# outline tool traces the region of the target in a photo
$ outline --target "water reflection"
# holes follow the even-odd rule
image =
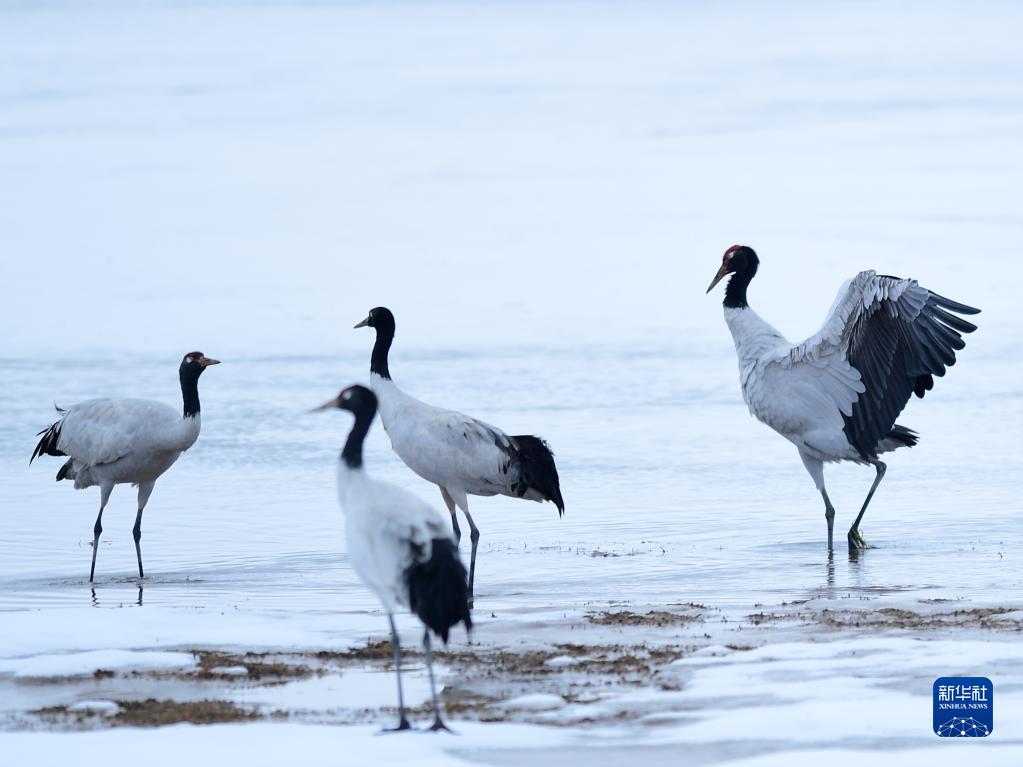
[[[95,587],[90,587],[92,607],[101,608],[105,606],[109,607],[113,605],[112,601],[108,604],[104,605],[101,601]],[[136,601],[133,603],[138,606],[143,606],[143,597],[144,587],[140,582],[137,587],[138,591]],[[117,604],[119,607],[124,605],[124,601],[120,600]]]

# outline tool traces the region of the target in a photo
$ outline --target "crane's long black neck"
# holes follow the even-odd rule
[[[200,412],[200,403],[197,386],[199,374],[184,367],[179,374],[183,400],[183,414],[185,418],[198,416]]]
[[[371,357],[371,373],[375,373],[388,380],[391,379],[388,363],[388,354],[394,337],[395,327],[393,322],[385,319],[375,324],[376,338]]]
[[[349,434],[341,454],[341,459],[351,469],[357,469],[361,467],[363,462],[363,444],[376,411],[375,406],[362,405],[357,409],[352,409],[355,416],[355,422]]]
[[[743,249],[748,251],[749,256],[741,250],[734,255],[733,260],[737,268],[730,278],[725,291],[724,306],[730,308],[748,308],[747,289],[758,269],[758,260],[751,250]]]

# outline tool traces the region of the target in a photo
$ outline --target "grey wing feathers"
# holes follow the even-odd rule
[[[60,414],[62,418],[42,432],[43,438],[37,446],[33,458],[43,454],[72,456],[82,466],[93,466],[115,461],[131,452],[145,438],[179,420],[174,410],[163,404],[144,400],[122,399],[96,399],[76,404]]]
[[[977,327],[956,314],[974,315],[980,310],[945,298],[920,286],[916,281],[864,272],[850,282],[845,296],[839,299],[831,320],[841,327],[836,340],[834,332],[838,328],[833,325],[828,334],[845,352],[849,363],[859,371],[865,390],[853,405],[851,414],[843,416],[847,438],[860,455],[866,458],[875,457],[878,443],[890,435],[897,417],[914,393],[920,398],[933,387],[933,377],[942,375],[956,362],[955,352],[966,347],[961,334],[973,332]]]

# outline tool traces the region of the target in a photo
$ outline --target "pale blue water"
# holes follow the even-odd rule
[[[789,444],[748,418],[738,393],[731,350],[723,344],[712,353],[675,349],[538,349],[483,353],[393,353],[394,378],[429,401],[456,406],[514,432],[537,431],[549,439],[557,454],[568,511],[560,521],[553,507],[505,499],[471,499],[482,537],[478,580],[480,597],[520,602],[523,608],[606,600],[743,602],[778,601],[818,593],[907,590],[954,596],[1018,594],[1023,576],[1018,549],[1017,474],[1003,468],[1014,463],[1018,401],[997,390],[983,401],[970,393],[985,382],[985,359],[966,354],[961,366],[901,419],[922,432],[921,446],[892,455],[889,472],[863,525],[868,539],[878,547],[854,562],[840,549],[830,564],[825,554],[825,526],[818,496]],[[344,356],[227,359],[202,377],[203,431],[197,444],[159,481],[144,518],[145,604],[243,604],[295,611],[371,605],[346,564],[332,468],[351,421],[345,413],[306,413],[348,383],[363,379],[371,337],[354,333],[351,345],[365,348]],[[97,394],[157,394],[170,403],[176,398],[176,360],[89,360],[78,362],[3,361],[5,421],[0,434],[5,533],[0,543],[0,608],[9,609],[85,604],[93,598],[86,580],[98,493],[52,482],[58,460],[27,462],[36,432],[51,419],[50,402],[68,403]],[[119,486],[106,512],[97,568],[97,602],[103,607],[134,599],[134,491]],[[439,494],[397,461],[378,423],[371,434],[367,464],[372,473],[408,487],[442,509]],[[838,531],[848,526],[873,474],[857,467],[829,467],[826,477],[839,510]],[[983,423],[984,456],[1003,456],[1001,467],[966,450],[977,423]],[[1011,417],[990,421],[991,400],[997,400]]]
[[[548,604],[679,599],[745,603],[830,591],[920,590],[930,595],[1020,596],[1021,374],[1018,281],[1021,73],[1018,6],[746,4],[537,4],[14,4],[0,9],[0,228],[4,233],[4,298],[0,306],[0,610],[92,604],[86,575],[98,493],[55,484],[56,460],[27,464],[36,433],[53,419],[52,405],[98,396],[149,396],[177,405],[177,361],[194,347],[225,361],[202,378],[203,432],[196,446],[159,482],[144,519],[145,604],[264,605],[300,619],[304,611],[373,604],[346,567],[332,466],[348,428],[347,416],[305,414],[344,385],[367,378],[371,335],[350,329],[373,305],[388,304],[399,318],[392,369],[399,384],[426,401],[462,410],[511,431],[543,434],[557,452],[568,512],[508,499],[472,500],[483,535],[478,576],[480,603],[501,599],[529,610]],[[763,261],[750,300],[795,341],[815,332],[842,281],[864,267],[918,278],[927,286],[985,310],[959,366],[899,420],[922,434],[920,447],[895,454],[863,529],[876,548],[854,563],[841,551],[828,563],[821,502],[790,445],[747,416],[717,296],[702,295],[727,246],[740,240],[757,247]],[[95,599],[103,607],[134,602],[133,493],[119,487],[105,515]],[[844,533],[872,478],[868,469],[830,466],[826,475]],[[440,504],[439,494],[399,464],[378,427],[370,439],[369,469]]]

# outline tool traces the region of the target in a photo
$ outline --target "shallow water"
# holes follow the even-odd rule
[[[552,506],[499,498],[471,500],[482,533],[478,577],[480,601],[513,599],[520,607],[614,599],[772,602],[819,593],[917,591],[931,596],[1018,593],[1021,583],[1015,475],[963,455],[963,436],[988,410],[970,391],[986,379],[985,361],[965,352],[963,364],[902,419],[922,431],[920,446],[891,455],[890,470],[863,524],[876,548],[853,560],[841,549],[828,559],[820,500],[789,444],[749,419],[739,397],[731,350],[723,344],[701,354],[684,348],[554,349],[404,353],[396,346],[392,366],[396,380],[429,401],[456,406],[514,432],[538,431],[551,441],[561,470],[568,513],[560,520]],[[348,414],[305,412],[350,381],[362,379],[372,335],[351,331],[352,351],[342,357],[232,358],[202,377],[203,431],[195,446],[160,480],[144,517],[145,604],[239,604],[294,611],[365,607],[370,603],[346,565],[340,511],[334,497],[333,466],[350,423]],[[8,532],[0,545],[1,608],[84,605],[94,599],[85,581],[98,494],[51,481],[59,462],[47,457],[27,466],[35,432],[46,425],[51,392],[67,403],[102,393],[153,394],[174,402],[176,360],[122,359],[116,363],[5,361],[6,401],[12,408],[2,439]],[[117,605],[134,597],[133,490],[119,486],[105,514],[94,604]],[[438,492],[409,472],[392,454],[379,423],[371,434],[366,466],[376,475],[400,483],[442,508]],[[842,465],[827,470],[843,531],[873,476],[871,470]],[[1012,455],[1014,434],[1011,420],[990,424],[983,439],[987,451]],[[485,381],[513,381],[495,400]]]

